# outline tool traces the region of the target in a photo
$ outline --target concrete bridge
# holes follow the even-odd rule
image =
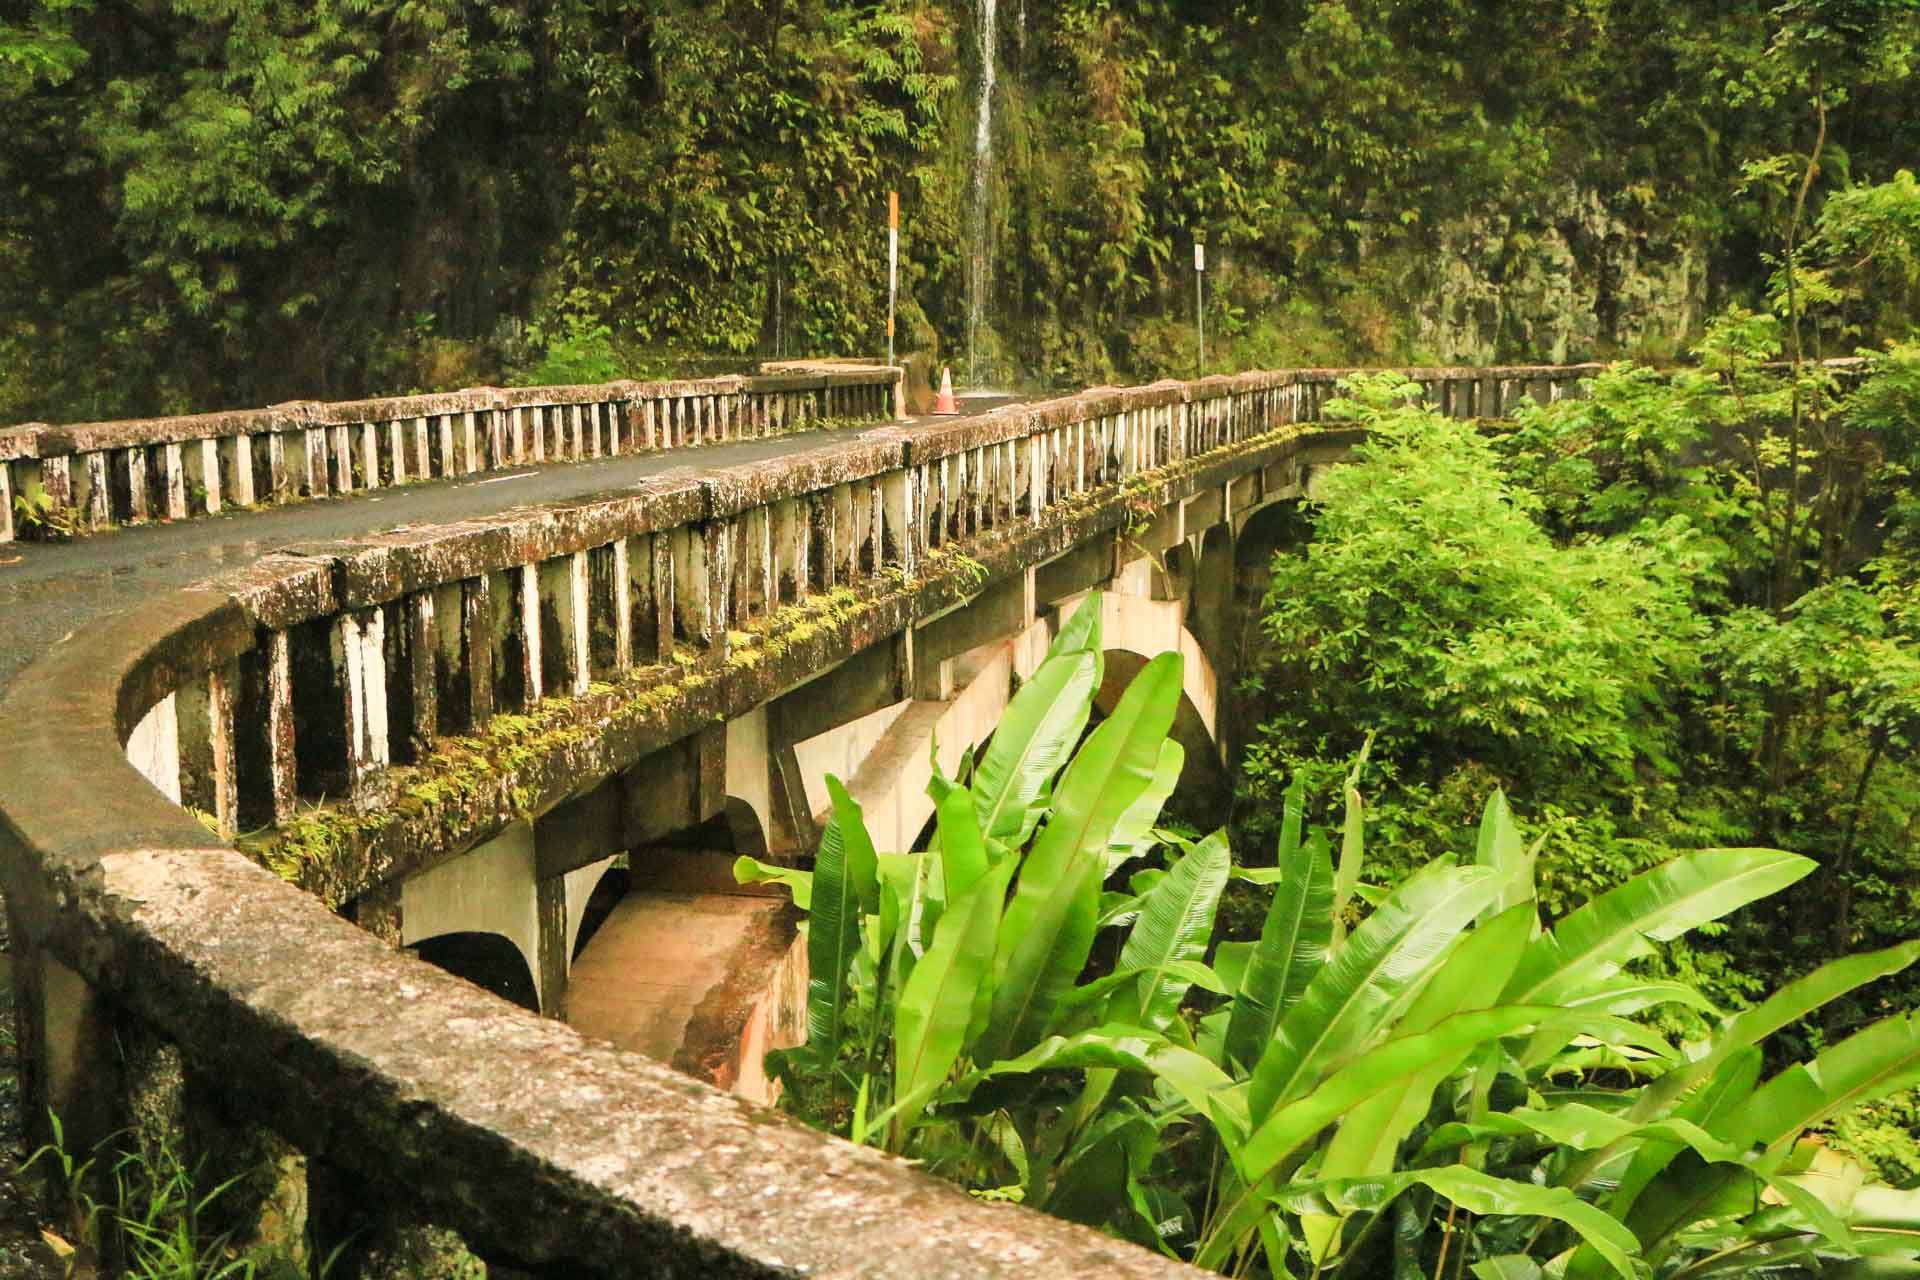
[[[20,563],[0,571],[0,873],[8,903],[29,1116],[53,1106],[76,1141],[164,1115],[198,1152],[273,1158],[283,1194],[323,1242],[356,1233],[348,1266],[361,1275],[419,1275],[451,1231],[503,1274],[1010,1275],[1040,1259],[1065,1272],[1151,1276],[1184,1269],[1081,1228],[973,1200],[886,1159],[764,1115],[710,1085],[763,1097],[759,1052],[794,1039],[804,976],[784,907],[730,886],[730,853],[799,861],[812,849],[826,771],[847,778],[883,847],[910,848],[932,812],[924,788],[935,743],[947,766],[984,738],[1061,620],[1099,589],[1114,694],[1135,662],[1176,646],[1189,657],[1180,725],[1193,788],[1221,787],[1236,568],[1270,551],[1265,515],[1300,497],[1358,434],[1317,420],[1340,370],[1290,371],[1098,391],[954,421],[895,423],[892,370],[846,370],[774,379],[491,392],[0,434],[0,484],[85,527],[136,526],[56,548],[19,544]],[[1497,418],[1522,396],[1559,397],[1593,369],[1408,370],[1445,412]],[[467,971],[505,1000],[449,976]]]

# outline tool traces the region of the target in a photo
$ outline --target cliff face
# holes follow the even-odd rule
[[[1414,303],[1409,338],[1414,349],[1451,363],[1491,363],[1523,353],[1554,363],[1633,353],[1654,357],[1672,354],[1701,328],[1708,305],[1707,254],[1699,239],[1671,229],[1649,229],[1618,214],[1599,191],[1567,185],[1550,192],[1548,200],[1524,213],[1495,210],[1464,215],[1441,226]]]
[[[22,0],[0,37],[31,52],[1,67],[0,418],[105,417],[558,376],[587,381],[709,357],[872,353],[885,347],[887,193],[902,198],[899,341],[976,379],[1077,383],[1195,371],[1193,243],[1205,239],[1208,367],[1426,359],[1554,359],[1679,349],[1720,297],[1755,295],[1784,221],[1781,174],[1809,144],[1816,79],[1832,107],[1833,157],[1811,204],[1848,181],[1882,181],[1905,159],[1920,79],[1891,73],[1920,41],[1920,10],[1905,8],[1835,51],[1800,57],[1776,7],[1704,0],[1578,0],[1517,6],[1373,0],[609,0],[528,23],[503,9],[480,21],[453,0],[421,0],[396,14],[358,0],[261,11],[240,39],[186,0],[158,0],[150,30],[79,21],[61,0]]]

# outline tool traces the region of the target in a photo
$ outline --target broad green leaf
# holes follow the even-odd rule
[[[990,980],[995,936],[1014,863],[1010,859],[983,874],[959,898],[952,900],[934,931],[931,945],[904,983],[895,1014],[895,1096],[903,1099],[917,1097],[926,1085],[943,1081],[966,1050],[964,1041],[982,984]],[[920,1106],[901,1108],[894,1121],[897,1130],[907,1130],[918,1117]]]
[[[1758,1005],[1729,1019],[1714,1038],[1711,1050],[1700,1058],[1676,1068],[1644,1090],[1632,1111],[1637,1119],[1660,1114],[1694,1082],[1717,1070],[1724,1061],[1853,989],[1910,967],[1920,956],[1920,939],[1881,950],[1836,959],[1789,983]]]
[[[1209,966],[1192,959],[1173,959],[1153,968],[1122,967],[1089,983],[1073,988],[1062,1000],[1059,1007],[1061,1012],[1082,1008],[1106,997],[1123,988],[1137,987],[1141,980],[1167,976],[1178,982],[1182,987],[1195,986],[1216,994],[1226,994],[1228,989],[1223,978]]]
[[[1527,945],[1535,917],[1530,903],[1521,903],[1465,934],[1407,1012],[1400,1029],[1401,1035],[1427,1032],[1455,1013],[1486,1008],[1511,974]],[[1365,1101],[1343,1118],[1322,1162],[1320,1177],[1334,1179],[1382,1174],[1392,1171],[1400,1144],[1427,1114],[1434,1089],[1464,1063],[1474,1046],[1469,1045],[1450,1055],[1438,1057],[1400,1088],[1384,1090]]]
[[[1634,1014],[1659,1004],[1680,1004],[1712,1015],[1719,1012],[1695,987],[1681,983],[1648,981],[1629,977],[1618,977],[1592,986],[1564,1002],[1565,1009],[1582,1009],[1622,1016]],[[1566,1031],[1544,1030],[1533,1038],[1518,1057],[1522,1069],[1530,1070],[1552,1060],[1568,1043]]]
[[[1242,1186],[1231,1196],[1195,1260],[1202,1267],[1219,1268],[1254,1228],[1268,1192],[1267,1181],[1293,1153],[1358,1104],[1383,1090],[1400,1088],[1434,1061],[1485,1044],[1553,1018],[1557,1011],[1543,1007],[1509,1006],[1457,1014],[1430,1031],[1387,1041],[1331,1074],[1306,1094],[1278,1108],[1262,1122],[1252,1113],[1256,1125],[1244,1140],[1235,1140],[1231,1129],[1217,1119],[1215,1124]]]
[[[802,911],[809,911],[814,872],[764,863],[751,857],[742,855],[736,859],[732,870],[737,884],[748,884],[774,882],[784,884],[789,890],[793,904]]]
[[[1713,1125],[1712,1133],[1740,1150],[1763,1147],[1776,1156],[1789,1150],[1800,1134],[1844,1111],[1920,1083],[1920,1016],[1910,1014],[1879,1021],[1825,1051],[1812,1061],[1784,1069]],[[1696,1220],[1720,1215],[1749,1195],[1753,1174],[1725,1164],[1710,1165],[1685,1153],[1641,1193],[1627,1221],[1649,1252],[1659,1251]]]
[[[1472,1264],[1470,1271],[1477,1280],[1543,1280],[1544,1274],[1539,1265],[1526,1255],[1518,1254],[1509,1254],[1488,1258]]]
[[[1193,1051],[1174,1044],[1159,1035],[1127,1024],[1109,1024],[1069,1037],[1050,1037],[1016,1058],[995,1062],[964,1077],[950,1090],[952,1100],[963,1100],[982,1081],[995,1077],[1065,1069],[1103,1069],[1145,1071],[1164,1082],[1196,1112],[1207,1114],[1211,1095],[1229,1089],[1233,1083],[1223,1070]]]
[[[1490,869],[1432,864],[1411,876],[1384,905],[1375,911],[1314,975],[1295,1004],[1284,1015],[1253,1070],[1251,1106],[1256,1121],[1309,1092],[1326,1075],[1370,1042],[1393,1033],[1391,1014],[1429,977],[1451,941],[1500,890],[1500,876]]]
[[[1127,862],[1144,855],[1157,840],[1155,829],[1165,803],[1177,786],[1184,764],[1184,750],[1176,740],[1169,739],[1162,744],[1161,753],[1152,782],[1121,816],[1109,838],[1106,871],[1109,876]]]
[[[1684,855],[1633,878],[1563,917],[1552,932],[1536,940],[1503,997],[1509,1001],[1557,1003],[1574,998],[1591,985],[1612,978],[1626,963],[1651,952],[1651,942],[1666,941],[1798,881],[1817,865],[1800,855],[1765,849],[1713,849]]]
[[[1107,842],[1118,819],[1151,782],[1181,694],[1181,657],[1171,652],[1154,659],[1133,680],[1105,721],[1090,735],[1063,774],[1054,794],[1053,812],[1022,865],[1017,889],[1002,922],[996,959],[993,1006],[980,1051],[990,1059],[1020,1052],[1042,1039],[1057,1003],[1077,978],[1088,957],[1095,931]]]
[[[1424,1185],[1443,1198],[1476,1215],[1544,1218],[1565,1223],[1574,1229],[1621,1276],[1634,1280],[1637,1241],[1622,1224],[1563,1188],[1541,1186],[1493,1177],[1461,1164],[1403,1171],[1386,1177],[1321,1182],[1290,1188],[1278,1199],[1285,1204],[1295,1204],[1314,1196],[1350,1211],[1378,1212],[1411,1186]],[[1496,1271],[1491,1274],[1529,1274],[1523,1269],[1516,1272]]]
[[[936,813],[946,903],[954,903],[987,872],[989,861],[984,839],[979,826],[974,798],[966,788],[954,788],[937,804]]]
[[[1190,983],[1170,966],[1181,961],[1198,962],[1204,956],[1212,931],[1216,908],[1227,879],[1230,855],[1225,832],[1219,830],[1186,852],[1145,898],[1117,962],[1117,968],[1140,971],[1136,1009],[1142,1026],[1162,1031],[1175,1016]]]
[[[1504,1215],[1546,1218],[1569,1225],[1622,1276],[1632,1280],[1636,1274],[1637,1241],[1622,1224],[1564,1188],[1544,1187],[1493,1177],[1459,1164],[1409,1172],[1406,1179],[1422,1184],[1453,1203],[1479,1216]]]
[[[1257,947],[1257,942],[1224,942],[1217,943],[1214,950],[1213,967],[1227,987],[1228,993],[1236,993],[1242,985],[1254,951]]]
[[[1260,1060],[1282,1017],[1291,1009],[1325,961],[1332,937],[1333,867],[1325,838],[1318,835],[1303,845],[1300,838],[1305,780],[1296,779],[1288,791],[1278,854],[1281,874],[1260,935],[1233,1000],[1226,1041],[1229,1059],[1249,1067]]]
[[[877,858],[860,809],[835,776],[826,779],[833,811],[822,837],[815,865],[808,935],[809,980],[807,1022],[809,1051],[822,1063],[831,1063],[838,1050],[848,990],[847,980],[853,957],[860,945],[860,925],[867,908],[878,906]]]
[[[1763,1057],[1757,1046],[1748,1046],[1727,1058],[1709,1081],[1686,1097],[1673,1116],[1710,1132],[1723,1124],[1748,1100],[1757,1084]],[[1653,1140],[1638,1145],[1608,1204],[1609,1211],[1625,1221],[1642,1191],[1683,1148],[1682,1143]]]
[[[1920,1083],[1920,1014],[1905,1014],[1878,1021],[1821,1053],[1809,1063],[1792,1066],[1769,1079],[1719,1131],[1730,1141],[1740,1145],[1763,1144],[1774,1150],[1794,1141],[1802,1131],[1822,1124],[1844,1111]]]
[[[909,925],[915,911],[918,882],[925,864],[924,855],[881,853],[876,855],[876,867],[880,889],[880,898],[877,925],[868,941],[875,950],[875,960],[884,952],[894,964],[894,981],[904,981],[919,953],[925,947],[911,948]]]
[[[1506,876],[1500,897],[1486,909],[1482,921],[1524,902],[1532,901],[1535,895],[1534,866],[1538,845],[1529,850],[1524,844],[1503,790],[1496,789],[1484,807],[1476,851],[1476,864],[1493,868]]]
[[[1363,1100],[1386,1089],[1404,1087],[1408,1080],[1434,1062],[1553,1018],[1558,1011],[1539,1006],[1504,1006],[1492,1009],[1463,1012],[1446,1019],[1430,1031],[1388,1040],[1317,1082],[1311,1090],[1275,1109],[1263,1122],[1254,1110],[1257,1126],[1244,1145],[1239,1160],[1241,1175],[1250,1185],[1258,1183],[1298,1147]]]
[[[1037,801],[1068,758],[1089,719],[1102,668],[1098,620],[1101,609],[1096,595],[1066,621],[1044,660],[1008,704],[976,769],[971,788],[977,807],[981,832],[989,839],[1014,847],[1022,845],[1041,816]]]

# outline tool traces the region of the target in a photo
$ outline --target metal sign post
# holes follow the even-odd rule
[[[1194,246],[1194,267],[1196,275],[1196,327],[1198,342],[1198,376],[1205,377],[1204,303],[1203,298],[1203,283],[1205,268],[1205,242],[1196,239]]]
[[[895,317],[897,290],[897,276],[899,241],[899,201],[897,191],[889,191],[889,281],[887,327],[887,362],[890,367],[895,362]]]

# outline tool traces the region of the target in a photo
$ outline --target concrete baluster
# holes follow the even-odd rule
[[[754,538],[755,563],[754,570],[759,607],[768,617],[776,612],[782,601],[774,537],[775,509],[769,505],[755,509],[751,528]]]
[[[354,478],[354,454],[350,426],[342,424],[330,428],[329,452],[331,456],[333,492],[343,494],[350,493],[357,487]]]
[[[256,500],[254,466],[251,437],[246,433],[241,432],[207,443],[213,446],[214,457],[203,459],[203,468],[214,480],[208,485],[210,511],[217,510],[228,500],[243,508],[252,506]],[[280,438],[276,434],[268,434],[269,447]],[[215,483],[220,489],[215,493]]]
[[[540,564],[529,562],[510,572],[514,600],[513,633],[519,641],[520,659],[518,674],[522,691],[523,707],[530,709],[542,700],[544,693],[544,659],[540,594]]]
[[[480,412],[485,414],[487,423],[486,446],[487,462],[489,466],[496,469],[508,466],[513,462],[506,413],[498,404]]]
[[[752,551],[755,540],[752,536],[752,512],[748,511],[727,522],[727,563],[731,570],[727,591],[727,626],[731,629],[744,628],[752,615],[752,595],[754,580]]]
[[[469,732],[476,731],[493,715],[495,707],[495,633],[491,577],[484,576],[463,580],[461,587],[461,664],[465,674],[467,692],[466,727]]]
[[[406,420],[396,419],[386,424],[386,470],[390,484],[403,485],[409,483],[408,462],[409,444]]]
[[[437,603],[435,590],[424,590],[410,594],[405,601],[406,616],[410,720],[404,755],[411,760],[417,760],[428,752],[438,732],[440,676],[438,659],[442,649],[441,631],[436,621]]]
[[[42,458],[40,483],[42,490],[53,509],[63,515],[71,514],[75,506],[70,457],[65,455]]]
[[[268,432],[261,438],[267,446],[267,467],[264,472],[267,483],[267,499],[276,503],[285,503],[297,496],[300,485],[286,464],[286,439],[277,432]],[[255,469],[259,465],[250,446],[245,456],[234,452],[234,480],[238,481],[238,475],[243,465],[248,475],[243,493],[252,493],[252,501],[262,501],[255,477],[262,473]]]
[[[220,440],[209,436],[189,445],[186,456],[189,479],[200,486],[200,506],[203,514],[218,514],[222,508],[223,491],[220,460]],[[67,460],[60,459],[64,467]]]
[[[672,658],[675,643],[676,595],[677,578],[674,557],[679,544],[667,533],[655,533],[648,538],[649,548],[644,565],[646,591],[636,596],[637,622],[648,624],[643,633],[637,624],[636,631],[646,635],[650,641],[648,657],[662,663]],[[636,564],[635,573],[642,569]]]
[[[590,644],[590,568],[588,551],[576,551],[568,558],[569,580],[569,607],[561,612],[564,637],[570,642],[574,696],[581,696],[586,692],[591,679]]]
[[[378,424],[369,422],[360,425],[361,449],[360,469],[364,479],[364,488],[371,490],[382,485]]]
[[[90,528],[97,530],[109,527],[112,522],[112,505],[107,453],[100,451],[85,453],[85,488],[87,521]],[[11,519],[11,500],[6,491],[5,464],[0,464],[0,508],[5,508],[5,519]]]
[[[517,409],[524,446],[521,457],[522,461],[535,463],[544,462],[546,457],[546,448],[541,408],[537,404]]]
[[[167,442],[161,446],[164,488],[164,501],[166,518],[173,520],[185,519],[188,514],[187,491],[182,446],[176,442]]]
[[[1011,524],[1017,512],[1018,494],[1017,450],[1015,441],[1008,440],[995,447],[999,462],[999,506],[996,517],[996,523],[1001,526]]]
[[[895,470],[883,474],[875,487],[874,530],[876,571],[880,564],[895,566],[910,578],[918,571],[914,532],[917,513],[913,510],[912,491],[906,470]]]
[[[806,553],[799,570],[812,590],[826,593],[836,586],[836,516],[838,508],[837,487],[831,490],[810,494],[805,497]]]
[[[705,529],[697,525],[672,530],[666,535],[671,541],[670,567],[672,572],[674,640],[700,650],[709,650],[715,642],[715,612],[710,603],[713,593],[708,561],[719,552]]]
[[[235,693],[239,679],[238,662],[228,662],[208,673],[204,678],[183,684],[175,693],[181,798],[183,805],[213,817],[221,838],[231,838],[238,825],[239,806],[235,744]]]
[[[611,669],[615,672],[625,672],[633,667],[634,631],[633,605],[634,596],[631,568],[630,539],[621,537],[615,539],[606,550],[606,570],[609,599],[605,602],[612,642]],[[596,625],[595,636],[599,636],[602,630]]]
[[[480,455],[480,448],[475,412],[467,409],[460,414],[460,473],[473,475],[482,469],[483,461]]]
[[[291,641],[288,631],[276,629],[267,633],[265,670],[268,764],[271,813],[274,823],[282,823],[293,817],[297,811],[296,726],[291,663]]]
[[[916,470],[919,474],[920,483],[917,487],[922,509],[925,513],[925,545],[930,549],[942,546],[947,539],[946,519],[949,508],[949,493],[948,474],[951,458],[944,457]]]

